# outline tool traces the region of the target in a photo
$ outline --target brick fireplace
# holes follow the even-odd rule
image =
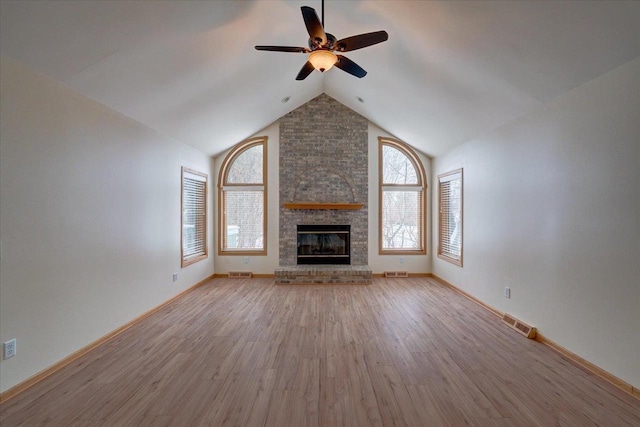
[[[323,94],[284,116],[280,121],[280,184],[279,265],[284,266],[297,264],[297,224],[345,224],[351,226],[351,265],[368,265],[368,120],[326,95]],[[288,209],[284,205],[291,202],[362,203],[362,208],[351,210],[321,209]]]
[[[302,225],[318,225],[322,226],[345,225],[350,229],[350,266],[368,266],[368,120],[325,94],[323,94],[281,118],[280,123],[280,141],[279,178],[280,186],[279,263],[281,267],[298,266],[298,237],[297,226]],[[284,206],[307,203],[312,206],[322,204],[322,208],[292,208]],[[337,204],[357,205],[359,207],[344,209],[330,207]]]

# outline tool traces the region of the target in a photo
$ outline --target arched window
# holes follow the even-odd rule
[[[226,255],[266,255],[267,234],[266,229],[267,171],[267,137],[260,137],[251,139],[239,144],[231,150],[224,160],[220,170],[219,181],[219,253]]]
[[[426,214],[425,203],[426,181],[423,166],[414,151],[407,145],[394,139],[379,137],[379,254],[426,254],[426,243],[425,234]]]

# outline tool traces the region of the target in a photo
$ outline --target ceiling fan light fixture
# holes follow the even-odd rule
[[[332,52],[328,50],[315,50],[310,53],[308,59],[315,69],[322,72],[326,71],[332,68],[334,64],[338,61],[338,57]]]

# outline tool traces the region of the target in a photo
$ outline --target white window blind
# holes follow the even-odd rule
[[[462,265],[462,235],[463,227],[462,169],[448,173],[439,176],[439,236],[438,255],[443,258],[451,261],[458,265]]]
[[[207,175],[191,170],[183,168],[182,175],[182,262],[183,266],[207,257],[206,230],[206,207]]]

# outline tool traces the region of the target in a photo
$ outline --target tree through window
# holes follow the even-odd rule
[[[240,254],[266,255],[266,178],[267,174],[266,163],[266,137],[261,137],[248,140],[234,147],[225,159],[220,170],[219,189],[220,219],[220,233],[219,252],[228,255]]]
[[[426,182],[423,167],[415,153],[410,147],[400,141],[379,137],[380,198],[380,230],[379,237],[381,254],[395,254],[399,253],[414,254],[425,254],[425,198]]]

